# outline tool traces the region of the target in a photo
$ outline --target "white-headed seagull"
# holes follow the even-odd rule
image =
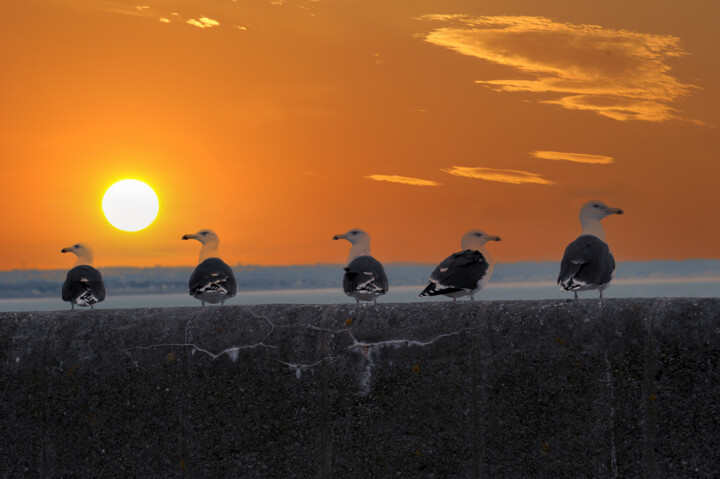
[[[90,306],[91,310],[95,304],[104,300],[106,296],[106,288],[101,273],[92,266],[93,258],[93,251],[86,245],[79,243],[62,249],[60,253],[72,253],[76,255],[77,259],[74,265],[68,272],[62,287],[62,300],[71,303],[71,310],[76,305],[83,307]]]
[[[351,247],[343,279],[343,287],[345,294],[356,299],[357,303],[361,301],[371,301],[375,302],[380,295],[386,294],[389,290],[388,280],[383,265],[370,254],[370,235],[361,229],[353,229],[343,234],[334,235],[333,240],[345,239],[351,243]]]
[[[209,229],[202,229],[196,233],[183,235],[182,240],[194,239],[202,243],[198,264],[189,279],[189,294],[200,301],[203,307],[206,303],[215,304],[219,303],[224,304],[225,300],[234,296],[237,291],[237,283],[232,269],[225,262],[218,258],[219,239],[216,233]]]
[[[428,284],[424,290],[420,293],[419,297],[441,295],[451,297],[455,300],[459,297],[468,296],[474,301],[474,295],[488,284],[494,268],[494,261],[485,248],[485,244],[489,241],[501,241],[501,237],[489,235],[481,230],[473,230],[464,234],[461,239],[461,251],[454,253],[441,262],[432,273]]]
[[[611,207],[600,201],[594,200],[586,203],[581,207],[579,217],[582,227],[581,235],[566,247],[562,260],[557,283],[561,291],[573,291],[577,300],[577,291],[599,290],[600,298],[604,297],[602,291],[608,287],[613,277],[615,268],[615,262],[607,243],[601,220],[607,216],[615,214],[623,214],[623,210]]]

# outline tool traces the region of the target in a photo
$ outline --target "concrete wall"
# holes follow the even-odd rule
[[[547,301],[311,306],[290,305],[24,313],[0,314],[0,477],[96,477],[443,478],[720,477],[720,299],[631,299],[613,300]]]

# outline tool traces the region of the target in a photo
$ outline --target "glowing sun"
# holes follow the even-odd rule
[[[159,204],[157,196],[151,187],[142,181],[127,179],[115,183],[108,188],[103,197],[102,206],[105,216],[112,225],[120,230],[133,232],[144,229],[154,221],[159,211]]]

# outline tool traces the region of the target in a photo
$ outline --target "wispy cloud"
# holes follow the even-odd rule
[[[204,16],[197,19],[190,19],[185,22],[189,24],[195,26],[199,28],[209,28],[216,27],[221,24],[216,20]]]
[[[563,152],[549,151],[542,151],[538,150],[538,151],[531,152],[532,156],[542,159],[561,161],[566,161],[590,164],[611,164],[615,161],[613,157],[601,155],[587,154]]]
[[[129,5],[125,2],[110,0],[92,2],[77,0],[66,0],[67,4],[76,8],[96,10],[108,13],[140,17],[149,16],[148,13],[149,6],[143,5]]]
[[[690,93],[695,86],[681,82],[671,75],[667,60],[687,54],[680,46],[680,38],[669,35],[658,35],[611,29],[595,25],[580,25],[558,22],[542,17],[514,16],[476,17],[457,15],[430,15],[421,18],[427,20],[449,22],[454,26],[436,29],[425,36],[425,40],[433,44],[450,48],[460,53],[510,67],[522,73],[525,79],[484,79],[476,81],[499,92],[525,92],[560,95],[555,99],[544,99],[540,102],[555,104],[567,109],[592,111],[598,114],[618,120],[666,121],[672,119],[683,119],[681,113],[670,105],[675,101]]]
[[[417,186],[438,186],[442,185],[441,183],[434,181],[410,177],[401,176],[393,175],[380,175],[377,174],[373,175],[365,176],[365,178],[377,181],[385,181],[390,182],[410,185]]]
[[[80,8],[89,8],[111,13],[138,17],[153,18],[164,24],[179,22],[187,24],[203,29],[217,27],[221,25],[220,21],[203,15],[197,18],[189,18],[184,16],[177,12],[168,12],[160,13],[157,8],[149,5],[129,5],[125,2],[114,0],[104,0],[96,2],[82,2],[79,0],[67,0],[73,2]],[[245,30],[245,27],[235,26],[241,30]]]
[[[552,185],[554,183],[544,178],[540,174],[529,172],[516,170],[498,169],[479,167],[472,167],[454,166],[449,169],[443,169],[444,172],[457,176],[500,182],[515,184],[523,184],[528,183],[535,184]]]

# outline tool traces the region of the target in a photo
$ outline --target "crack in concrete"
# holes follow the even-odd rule
[[[660,299],[655,302],[646,321],[646,334],[643,355],[643,378],[641,388],[642,394],[643,428],[644,442],[642,450],[643,459],[647,468],[647,477],[659,477],[656,453],[657,417],[658,408],[655,395],[657,391],[656,376],[658,369],[658,358],[655,351],[656,346],[655,329],[658,311],[667,301]]]
[[[315,362],[310,364],[305,364],[291,363],[283,361],[277,358],[269,358],[272,360],[282,364],[289,367],[293,371],[294,371],[297,378],[300,379],[302,374],[302,371],[306,370],[310,370],[326,361],[331,361],[335,360],[339,358],[339,356],[328,356],[323,358],[322,358]]]
[[[603,355],[605,366],[605,381],[608,388],[609,396],[610,436],[610,467],[614,478],[618,478],[617,452],[616,447],[615,424],[615,392],[612,371],[612,366],[608,355],[608,351],[611,347],[610,338],[607,329],[607,319],[605,316],[605,309],[601,297],[599,303],[600,314],[605,328],[605,343]]]
[[[474,327],[467,327],[456,331],[439,335],[432,339],[427,341],[414,340],[402,338],[393,340],[388,340],[376,342],[359,342],[351,333],[350,336],[354,342],[348,349],[361,348],[364,350],[376,347],[386,347],[391,346],[397,348],[403,346],[415,346],[424,347],[432,344],[443,338],[450,337],[465,333],[477,329]]]
[[[346,349],[351,350],[361,350],[365,363],[360,381],[361,394],[368,394],[372,378],[372,370],[375,364],[372,354],[373,348],[381,349],[387,347],[397,348],[414,346],[423,347],[433,344],[441,339],[458,335],[477,329],[473,327],[466,327],[459,330],[441,334],[428,340],[421,340],[401,338],[397,339],[369,342],[358,340],[349,328],[334,329],[321,327],[311,323],[305,323],[284,325],[275,323],[267,316],[257,314],[251,310],[250,315],[267,323],[271,327],[260,341],[254,344],[229,347],[217,353],[208,350],[190,341],[190,332],[195,317],[188,321],[185,331],[185,342],[179,343],[162,343],[145,346],[136,346],[124,349],[123,352],[128,352],[136,350],[147,350],[168,347],[182,348],[180,347],[192,348],[192,354],[199,352],[207,355],[214,360],[226,354],[234,363],[238,358],[240,350],[263,348],[275,349],[279,347],[265,343],[276,329],[302,328],[331,334],[335,336],[346,333],[352,342]],[[310,363],[293,363],[277,357],[270,357],[270,359],[286,366],[300,379],[303,371],[311,370],[325,362],[337,360],[340,356],[334,355],[324,357]]]
[[[350,331],[346,328],[335,330],[327,328],[320,327],[310,323],[305,323],[286,325],[277,324],[273,323],[269,317],[263,315],[259,315],[252,311],[250,311],[250,314],[257,319],[261,319],[267,322],[271,327],[271,331],[275,328],[289,328],[304,327],[312,330],[331,333],[336,335],[345,332],[351,335]]]
[[[208,355],[214,360],[226,354],[234,361],[236,361],[239,351],[245,349],[253,349],[261,347],[270,348],[276,348],[278,346],[268,345],[261,342],[256,344],[241,346],[235,346],[224,350],[218,353],[213,353],[192,343],[162,343],[145,346],[136,346],[124,349],[123,352],[129,352],[135,350],[147,350],[165,347],[188,347],[193,348],[193,352],[200,352]]]
[[[607,354],[606,350],[603,355],[606,367],[605,374],[605,380],[609,389],[610,400],[609,411],[611,427],[610,427],[611,457],[611,468],[614,478],[618,478],[618,472],[615,433],[615,409],[614,404],[615,398],[612,374],[612,367]]]
[[[372,370],[375,364],[372,354],[373,348],[393,347],[398,348],[404,346],[408,347],[413,346],[424,347],[432,344],[443,338],[454,336],[471,331],[478,328],[471,327],[467,327],[459,330],[439,335],[432,339],[427,341],[413,340],[403,338],[399,339],[374,342],[360,342],[350,333],[349,333],[354,343],[347,348],[351,350],[360,348],[366,362],[360,380],[361,395],[365,395],[369,393],[372,380]]]

